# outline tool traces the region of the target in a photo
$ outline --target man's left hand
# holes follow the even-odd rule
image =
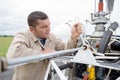
[[[72,32],[71,38],[75,40],[77,40],[77,39],[80,35],[81,33],[82,35],[82,24],[80,23],[76,23],[78,24],[75,24],[72,28],[71,34]]]

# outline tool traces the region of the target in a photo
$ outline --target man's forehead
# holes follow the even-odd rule
[[[40,20],[37,20],[38,25],[49,25],[50,23],[49,19],[43,19],[45,20],[38,19]]]

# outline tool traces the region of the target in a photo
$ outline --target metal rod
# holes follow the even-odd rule
[[[26,64],[34,61],[42,60],[51,58],[56,57],[67,54],[70,54],[83,48],[75,48],[73,49],[64,50],[60,51],[52,52],[45,54],[34,55],[32,56],[24,57],[13,59],[9,59],[8,62],[8,67],[13,66]]]
[[[51,63],[49,63],[45,74],[44,80],[48,80],[48,78],[51,66]]]
[[[116,55],[120,56],[120,53],[104,53],[107,55],[115,55],[118,56]]]
[[[106,56],[95,56],[95,59],[118,59],[120,57],[116,57]]]
[[[52,59],[50,62],[51,63],[53,68],[54,68],[58,75],[61,80],[68,80],[66,78],[58,67]]]

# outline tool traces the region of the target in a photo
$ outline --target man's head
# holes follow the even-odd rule
[[[37,11],[33,11],[35,12],[30,13],[28,17],[28,24],[32,33],[37,37],[42,38],[48,38],[50,30],[50,22],[48,17],[47,14],[43,13],[45,12]]]

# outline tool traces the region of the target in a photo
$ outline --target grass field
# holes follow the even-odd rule
[[[13,37],[0,37],[0,56],[5,56],[9,47],[10,43],[11,44]]]

